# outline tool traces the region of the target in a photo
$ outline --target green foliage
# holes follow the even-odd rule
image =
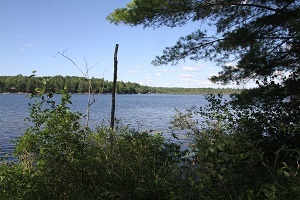
[[[52,93],[47,91],[48,80],[44,78],[44,83],[33,96],[37,99],[36,103],[31,105],[31,113],[29,119],[32,125],[18,141],[15,152],[19,160],[15,163],[8,163],[2,162],[0,166],[0,199],[200,199],[299,199],[299,172],[300,148],[293,143],[298,136],[298,128],[289,129],[285,128],[292,119],[283,117],[286,112],[276,112],[270,110],[274,119],[282,119],[275,132],[262,127],[266,126],[265,120],[272,118],[266,113],[266,118],[251,107],[247,107],[247,103],[252,101],[247,91],[235,96],[235,101],[231,102],[222,99],[222,95],[217,96],[211,95],[207,96],[208,105],[198,110],[194,107],[185,113],[180,112],[173,118],[174,129],[188,130],[189,142],[190,147],[184,151],[180,144],[166,140],[160,133],[148,132],[139,132],[117,125],[113,133],[114,137],[113,144],[109,137],[112,130],[104,124],[93,131],[79,125],[83,114],[69,111],[70,95],[64,93],[59,104],[52,100]],[[263,109],[268,106],[264,112],[271,108],[271,104],[277,104],[270,99],[266,105],[258,104],[256,108]],[[282,141],[277,145],[270,145],[270,141]],[[297,120],[293,127],[300,127]],[[42,90],[46,95],[37,92]],[[244,107],[240,107],[242,99]],[[287,136],[291,139],[283,140]]]
[[[32,125],[17,142],[15,153],[18,158],[18,163],[1,163],[0,168],[0,199],[121,199],[139,199],[143,198],[156,199],[163,198],[172,189],[175,173],[184,154],[180,149],[179,145],[170,142],[166,142],[162,135],[149,132],[137,132],[121,126],[116,127],[113,144],[108,138],[111,130],[104,125],[93,132],[80,125],[82,114],[75,112],[71,112],[68,107],[70,100],[70,94],[63,94],[59,104],[53,101],[50,94],[46,95],[36,93],[33,97],[38,99],[31,107],[31,114],[28,119]],[[36,90],[46,92],[47,79],[44,86]],[[170,188],[164,188],[167,183]]]
[[[156,58],[153,62],[154,65],[170,64],[177,64],[179,60],[183,60],[187,58],[197,61],[204,59],[212,60],[223,66],[223,70],[218,75],[211,78],[214,82],[228,83],[232,81],[239,82],[254,78],[259,79],[274,75],[280,71],[299,72],[299,28],[299,0],[284,0],[280,1],[262,0],[239,1],[207,0],[198,1],[192,0],[159,0],[155,1],[139,0],[133,0],[124,8],[115,9],[107,18],[111,23],[120,24],[124,24],[134,26],[141,25],[155,28],[163,26],[172,27],[177,27],[185,25],[191,22],[201,24],[201,26],[189,35],[180,38],[178,42],[172,47],[168,47],[163,51],[163,55]],[[230,65],[227,63],[237,63]]]
[[[156,28],[161,26],[176,27],[184,25],[190,22],[200,23],[202,25],[189,35],[180,38],[174,46],[165,48],[162,56],[158,56],[152,63],[155,65],[176,64],[181,60],[188,58],[197,61],[205,59],[213,61],[222,66],[223,70],[216,76],[210,77],[211,81],[225,84],[234,82],[238,84],[253,79],[258,84],[258,88],[242,91],[241,95],[236,95],[228,110],[226,115],[221,117],[226,119],[229,132],[239,134],[252,142],[257,142],[258,148],[263,148],[263,152],[269,156],[277,150],[284,146],[288,148],[297,148],[300,144],[299,120],[300,96],[300,70],[299,66],[300,52],[299,46],[300,42],[299,7],[299,0],[284,0],[280,1],[262,0],[237,1],[205,0],[200,1],[188,0],[181,1],[175,0],[159,0],[155,1],[133,0],[126,8],[116,9],[106,18],[111,22],[116,24],[137,25]],[[201,115],[209,114],[202,111]]]
[[[165,144],[162,136],[158,134],[153,134],[146,132],[139,133],[134,131],[130,131],[126,129],[116,131],[119,133],[114,136],[114,141],[113,148],[110,148],[107,132],[110,131],[105,127],[103,127],[98,130],[98,135],[94,135],[94,145],[96,145],[96,149],[91,149],[90,155],[95,155],[90,157],[91,166],[94,169],[98,169],[97,173],[89,174],[89,179],[94,181],[97,180],[101,180],[101,182],[95,182],[97,188],[101,187],[102,189],[98,193],[101,197],[114,194],[114,197],[117,197],[121,199],[157,199],[164,196],[162,189],[164,186],[162,182],[166,177],[173,176],[173,172],[172,169],[176,168],[180,161],[181,153],[175,144],[169,145]],[[89,169],[88,172],[93,172],[94,170]]]
[[[299,21],[300,15],[300,0],[283,0],[279,1],[265,0],[232,1],[222,0],[203,0],[199,1],[191,0],[159,0],[155,1],[139,0],[134,0],[124,8],[115,10],[106,18],[111,22],[117,24],[124,24],[133,26],[140,25],[157,28],[162,26],[173,27],[178,27],[192,22],[201,24],[195,31],[186,36],[180,38],[174,46],[165,48],[162,55],[157,57],[151,64],[158,65],[171,64],[176,65],[180,60],[189,59],[196,61],[203,60],[209,60],[215,62],[223,68],[217,75],[210,78],[211,82],[226,84],[233,82],[239,84],[254,79],[260,88],[249,91],[249,95],[243,95],[239,98],[249,97],[249,101],[255,104],[255,112],[251,114],[259,122],[255,125],[256,121],[244,120],[251,127],[258,128],[253,136],[258,140],[266,134],[268,139],[272,137],[277,141],[290,139],[285,137],[284,133],[292,134],[292,130],[297,127],[298,114],[300,103],[299,99],[300,77],[300,69],[299,65],[300,55],[300,25]],[[247,133],[249,128],[244,123],[243,127]],[[268,100],[272,100],[271,106],[267,105]],[[278,128],[278,124],[284,124],[283,128]],[[242,101],[235,102],[243,107]],[[272,112],[275,112],[276,119],[272,117]],[[266,123],[270,123],[268,129]],[[290,129],[286,133],[284,129]],[[293,138],[299,141],[299,137]],[[272,106],[271,110],[266,109]],[[247,109],[252,109],[249,105]],[[277,138],[280,134],[281,138]]]
[[[260,141],[260,144],[267,150],[268,148],[271,152],[275,149],[284,146],[291,148],[300,147],[300,133],[299,126],[300,128],[299,117],[299,101],[296,96],[285,97],[287,96],[284,88],[278,85],[269,85],[269,86],[252,90],[245,91],[238,95],[234,95],[234,98],[232,104],[236,109],[244,111],[239,113],[239,126],[236,130],[242,133],[252,140]]]
[[[23,93],[36,93],[36,88],[40,88],[42,82],[46,82],[47,84],[46,88],[48,92],[55,93],[63,93],[65,87],[68,93],[89,93],[89,82],[86,78],[82,77],[68,76],[64,77],[60,76],[48,77],[37,77],[34,75],[28,77],[26,76],[19,75],[17,76],[0,76],[0,93],[5,92],[9,92],[14,93],[18,92]],[[243,90],[228,88],[217,88],[219,89],[211,88],[172,88],[156,87],[144,86],[137,83],[118,81],[117,84],[117,94],[139,94],[157,93],[180,94],[196,94],[223,93],[228,94],[237,93]],[[112,89],[112,82],[97,78],[90,78],[91,84],[93,89],[93,93],[111,93]]]
[[[272,120],[272,117],[265,112],[266,116],[261,115],[261,110],[257,113],[256,109],[248,109],[236,107],[234,103],[223,100],[221,96],[216,97],[211,95],[206,98],[211,103],[206,107],[198,109],[194,108],[189,110],[185,113],[179,113],[174,119],[174,126],[184,130],[189,130],[189,135],[192,140],[191,147],[193,154],[191,185],[199,192],[199,196],[204,199],[294,199],[299,198],[299,165],[300,153],[299,145],[294,145],[299,135],[298,130],[294,129],[292,131],[279,128],[288,124],[291,120],[282,118],[281,124],[276,128],[278,132],[268,135],[268,127],[265,120]],[[284,113],[271,111],[275,119]],[[283,136],[290,138],[283,141]],[[268,106],[274,105],[270,100]],[[280,144],[274,145],[275,141]]]
[[[189,20],[203,22],[215,28],[216,33],[200,29],[180,39],[175,46],[165,49],[164,54],[152,62],[157,65],[170,63],[175,64],[182,59],[189,58],[194,60],[207,59],[213,60],[223,66],[223,71],[210,79],[215,82],[227,83],[232,81],[239,82],[249,79],[256,79],[259,87],[233,95],[232,101],[225,101],[221,96],[207,95],[208,105],[199,109],[193,108],[184,113],[180,112],[173,118],[174,130],[188,131],[190,147],[185,151],[180,145],[164,139],[162,135],[151,132],[138,132],[119,126],[113,131],[104,125],[95,131],[80,126],[82,114],[70,111],[67,104],[71,103],[68,92],[87,92],[88,85],[85,78],[63,77],[59,76],[51,77],[0,77],[0,91],[18,92],[25,88],[39,99],[31,107],[29,121],[33,124],[18,141],[15,152],[19,159],[17,163],[0,163],[0,199],[7,199],[299,199],[300,190],[299,181],[300,144],[299,57],[299,2],[286,0],[280,1],[244,1],[238,2],[228,1],[158,0],[154,1],[134,0],[125,8],[116,10],[106,18],[117,24],[121,23],[157,27],[164,25],[171,27],[185,25]],[[158,93],[167,91],[171,93],[184,92],[184,88],[153,88],[132,83],[118,82],[118,93]],[[111,82],[92,78],[91,83],[95,85],[95,91],[105,93],[111,91]],[[63,92],[61,101],[58,105],[52,99],[53,93]],[[108,139],[110,133],[114,133],[114,141]],[[230,61],[236,62],[235,66],[227,66]]]
[[[80,124],[79,120],[82,114],[70,112],[67,106],[70,101],[70,96],[67,94],[63,94],[61,101],[59,105],[49,99],[46,101],[44,96],[38,96],[41,100],[32,105],[31,110],[31,115],[29,119],[33,124],[18,141],[15,152],[21,162],[13,167],[24,170],[23,175],[31,177],[31,180],[26,181],[26,177],[22,177],[22,182],[31,188],[23,196],[24,199],[29,199],[35,197],[51,199],[64,199],[69,198],[76,191],[82,189],[81,172],[82,174],[81,165],[84,155],[82,152],[84,138],[86,134]],[[47,194],[44,194],[43,190],[47,191]]]

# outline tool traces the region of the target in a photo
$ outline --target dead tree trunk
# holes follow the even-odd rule
[[[118,62],[117,58],[118,48],[119,45],[117,43],[115,47],[114,58],[114,73],[113,78],[112,95],[112,99],[111,116],[111,121],[110,126],[111,130],[110,137],[110,141],[113,141],[113,133],[115,117],[115,96],[116,90],[117,74],[117,68]]]

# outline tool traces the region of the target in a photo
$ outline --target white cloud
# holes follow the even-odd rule
[[[25,50],[22,48],[20,48],[19,51],[22,52]]]
[[[145,79],[140,81],[139,84],[144,85],[149,85],[153,84],[153,78],[152,77],[148,77]]]
[[[189,74],[182,74],[178,77],[185,79],[193,78],[196,76]]]
[[[132,70],[127,72],[130,74],[138,74],[140,72],[138,71],[134,71]]]
[[[168,70],[158,70],[158,72],[168,72]]]
[[[34,47],[36,45],[34,44],[26,44],[27,47]]]
[[[158,72],[179,72],[180,70],[171,69],[169,70],[158,70]]]
[[[159,72],[155,75],[160,76],[163,74]]]
[[[188,71],[193,72],[199,71],[199,69],[195,67],[182,67],[183,72],[184,71]]]
[[[130,74],[137,74],[146,73],[146,71],[145,71],[131,70],[127,72]]]
[[[217,87],[217,86],[208,80],[203,79],[187,78],[186,79],[182,79],[181,82],[183,87]]]

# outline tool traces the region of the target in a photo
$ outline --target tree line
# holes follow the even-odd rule
[[[162,55],[156,57],[153,61],[154,65],[176,64],[182,60],[190,59],[195,61],[210,60],[221,66],[222,70],[217,75],[210,78],[213,82],[226,84],[232,82],[239,83],[251,80],[257,82],[257,87],[234,94],[230,100],[223,99],[223,95],[206,95],[207,104],[199,108],[195,107],[176,114],[171,122],[170,133],[175,138],[165,139],[162,134],[152,134],[155,132],[138,132],[117,126],[113,130],[109,127],[101,126],[96,132],[80,126],[81,114],[70,111],[67,105],[71,100],[67,90],[62,96],[61,103],[57,105],[51,100],[52,94],[48,96],[50,100],[43,98],[44,90],[36,96],[39,100],[31,106],[31,114],[28,119],[33,124],[18,141],[15,152],[20,162],[0,165],[0,199],[179,199],[248,199],[300,199],[300,164],[300,12],[300,0],[254,0],[240,1],[218,0],[133,0],[124,8],[116,8],[107,18],[111,23],[133,26],[141,25],[145,28],[180,27],[191,22],[195,23],[197,28],[191,33],[180,38],[173,46],[164,48]],[[186,132],[188,148],[176,140],[182,131]],[[127,83],[118,83],[118,89],[125,88]],[[112,141],[107,140],[112,131],[115,137]],[[149,88],[153,92],[158,88]],[[48,92],[48,81],[44,81],[47,87]],[[48,107],[43,105],[51,103]]]
[[[40,87],[41,82],[41,78],[48,79],[47,90],[56,93],[60,93],[66,88],[69,93],[88,93],[89,89],[89,81],[85,77],[69,76],[63,76],[59,75],[50,77],[44,77],[24,76],[20,74],[16,76],[0,76],[0,93],[31,93],[35,92],[35,89]],[[117,84],[117,90],[116,90],[118,94],[138,94],[157,93],[180,94],[202,94],[221,93],[225,94],[238,93],[242,90],[230,88],[185,88],[175,87],[171,88],[163,87],[153,87],[141,85],[137,83],[132,82],[128,82],[118,81]],[[94,78],[94,77],[90,79],[93,90],[93,93],[112,93],[112,81],[105,80],[102,78]]]

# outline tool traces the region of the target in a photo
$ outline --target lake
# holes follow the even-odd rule
[[[182,111],[193,106],[204,106],[206,103],[203,95],[158,94],[132,94],[128,95],[120,94],[116,94],[116,112],[115,117],[121,120],[122,125],[128,125],[132,128],[142,130],[150,130],[150,129],[163,132],[167,134],[171,125],[169,123],[175,113],[175,108]],[[33,99],[27,98],[25,94],[0,94],[0,148],[2,152],[1,154],[12,153],[14,148],[14,143],[11,142],[16,139],[14,138],[21,136],[29,126],[29,122],[23,120],[30,115],[28,103],[35,101]],[[96,101],[91,107],[89,125],[92,128],[103,122],[109,125],[111,108],[111,95],[106,94],[102,95],[95,95]],[[69,107],[70,107],[72,111],[77,111],[86,114],[88,95],[86,94],[74,94],[71,99],[72,103]],[[54,100],[59,101],[61,95],[55,95]]]

